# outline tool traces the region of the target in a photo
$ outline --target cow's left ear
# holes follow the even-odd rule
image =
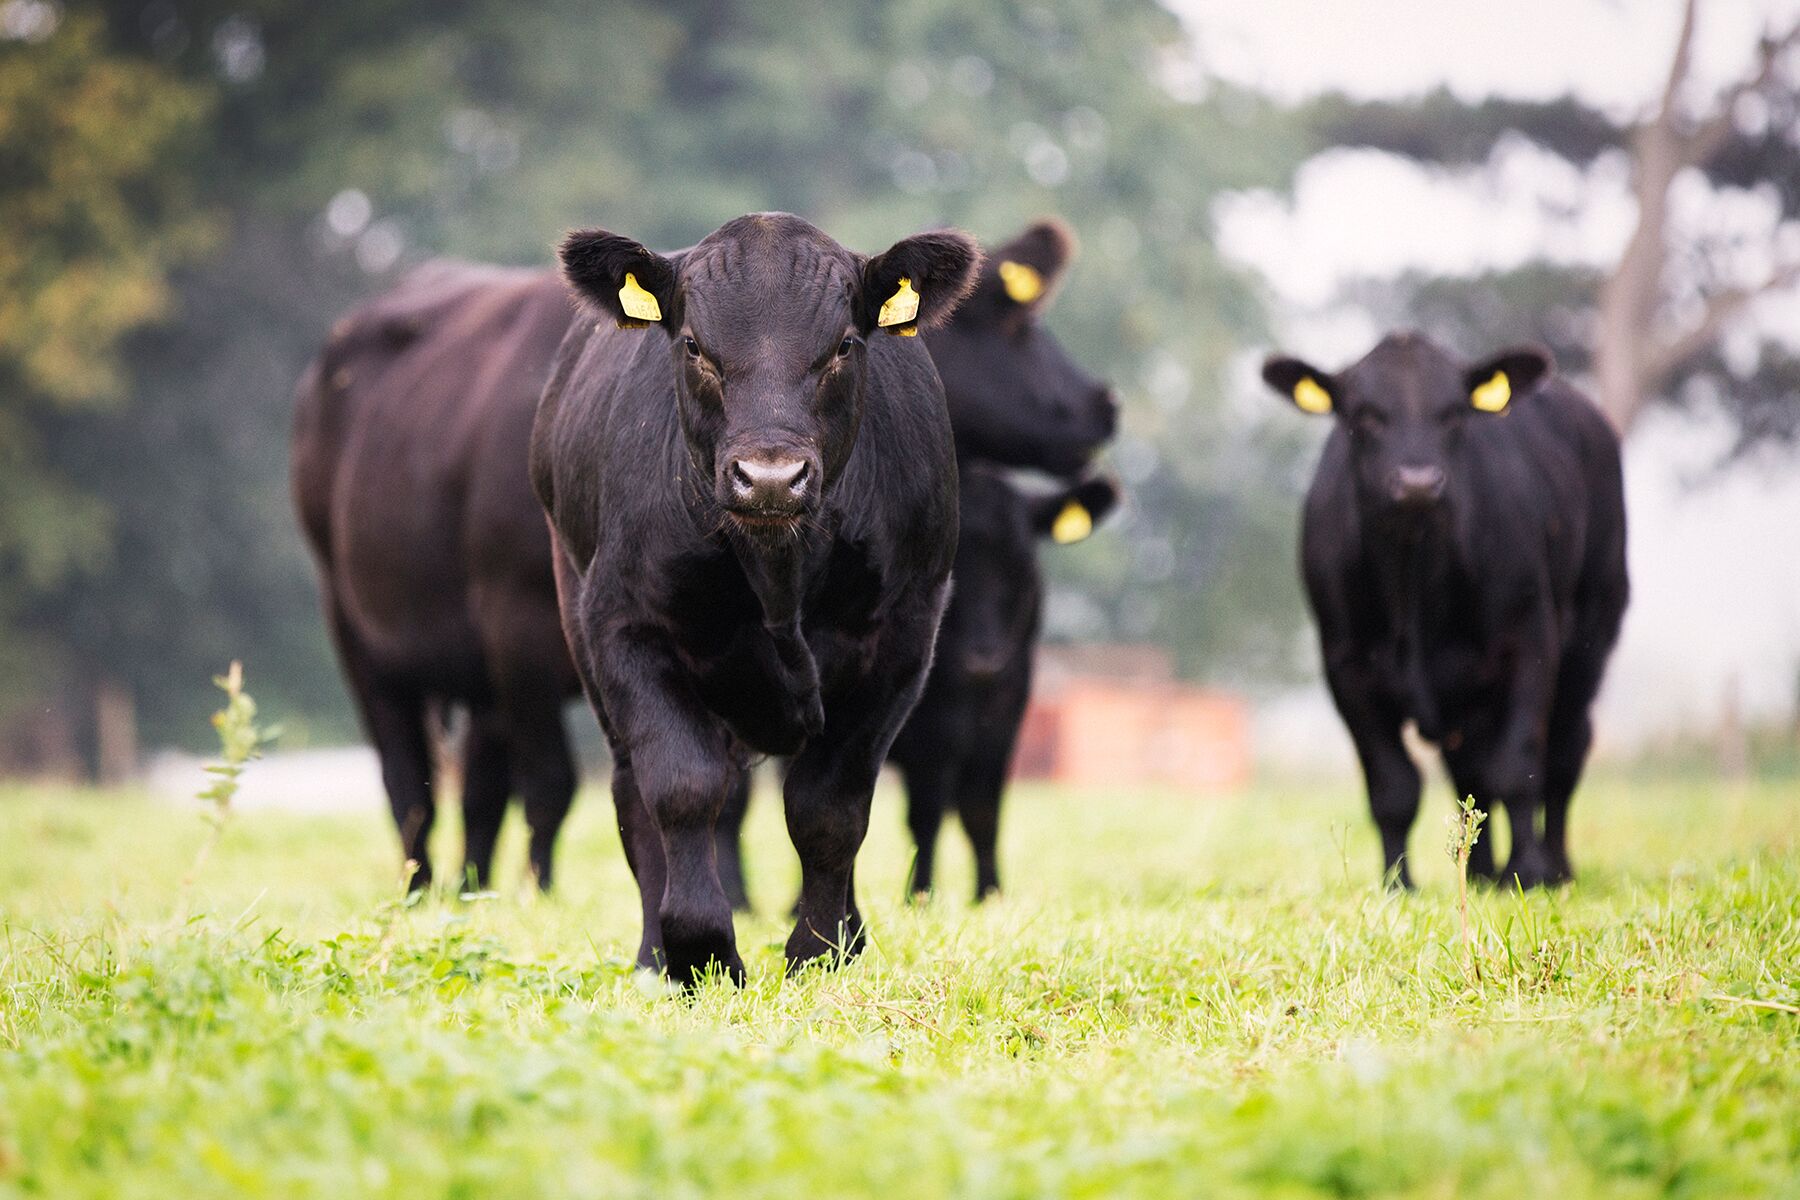
[[[856,323],[864,334],[878,328],[903,336],[914,336],[920,328],[929,329],[945,322],[975,283],[982,254],[973,239],[957,231],[939,231],[906,238],[866,262],[861,281],[861,295],[856,307]]]
[[[1076,242],[1068,226],[1052,217],[1038,221],[993,253],[985,270],[997,277],[1002,294],[1016,306],[1036,310],[1046,307],[1065,269],[1076,253]]]
[[[1468,369],[1464,381],[1471,406],[1483,412],[1498,413],[1506,410],[1514,396],[1527,394],[1556,369],[1549,350],[1535,346],[1523,346],[1507,350]]]
[[[579,230],[566,235],[558,252],[565,281],[580,299],[612,317],[622,328],[640,328],[654,323],[673,330],[676,289],[675,264],[633,240],[604,230]]]
[[[1111,477],[1101,476],[1085,480],[1071,487],[1036,498],[1031,503],[1032,524],[1036,534],[1049,536],[1059,544],[1071,544],[1085,539],[1114,509],[1120,497],[1119,487]]]

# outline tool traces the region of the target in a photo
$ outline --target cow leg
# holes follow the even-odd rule
[[[1007,776],[1007,756],[982,756],[966,770],[957,793],[959,818],[973,850],[976,868],[975,899],[979,902],[1000,891],[997,861],[997,846],[1000,809]]]
[[[1364,774],[1371,811],[1381,837],[1385,879],[1389,886],[1410,890],[1413,886],[1406,858],[1408,835],[1420,805],[1421,777],[1401,737],[1403,716],[1397,707],[1385,699],[1375,682],[1360,671],[1328,668],[1328,679],[1335,702],[1352,737]]]
[[[464,860],[462,886],[477,892],[491,885],[492,862],[509,795],[511,775],[504,724],[495,710],[485,707],[472,710],[464,747],[463,784],[461,802],[464,831]]]
[[[915,845],[915,853],[907,886],[908,898],[923,900],[933,889],[935,851],[944,810],[953,802],[956,764],[946,755],[941,757],[928,756],[928,761],[907,763],[902,769],[907,795],[907,820]]]
[[[715,854],[722,887],[733,911],[749,913],[752,909],[748,896],[743,865],[742,832],[750,801],[753,773],[748,767],[739,772],[714,830]]]
[[[555,845],[573,801],[578,779],[559,700],[549,696],[513,717],[510,734],[514,772],[530,834],[528,860],[538,888],[545,893],[552,888]]]
[[[660,838],[661,893],[656,909],[663,965],[673,979],[692,986],[716,966],[741,985],[746,975],[736,947],[731,906],[719,877],[714,829],[745,765],[728,731],[706,710],[664,635],[658,630],[629,626],[609,629],[593,664],[617,756],[627,762],[638,805],[619,804],[622,832],[644,865],[635,869],[646,906],[645,946],[653,949],[648,916],[649,892],[657,874],[648,861],[654,853],[643,828],[628,824],[647,814]]]
[[[867,830],[873,793],[881,767],[894,740],[922,690],[947,587],[926,602],[896,607],[869,675],[836,695],[822,736],[810,739],[792,761],[783,792],[787,826],[801,863],[802,881],[796,924],[786,944],[786,956],[789,973],[828,955],[840,961],[857,955],[867,938],[854,893],[854,862]]]
[[[639,792],[634,772],[628,760],[615,748],[611,783],[618,826],[627,863],[640,892],[642,932],[635,963],[640,969],[661,970],[666,962],[660,922],[660,902],[666,886],[666,872],[660,835]]]
[[[1501,882],[1530,888],[1551,883],[1555,874],[1538,821],[1544,795],[1547,729],[1552,702],[1553,625],[1547,613],[1540,616],[1538,645],[1527,644],[1521,649],[1497,743],[1483,773],[1495,800],[1506,806],[1511,843],[1508,862],[1501,872]]]
[[[419,892],[429,887],[433,878],[427,842],[435,819],[431,753],[426,734],[424,698],[414,690],[385,681],[369,659],[335,603],[328,610],[328,620],[365,732],[379,756],[383,781],[401,843],[404,861],[414,865],[408,883],[409,892]]]
[[[1464,747],[1457,750],[1444,749],[1443,755],[1452,783],[1458,805],[1467,797],[1477,797],[1477,808],[1484,807],[1478,799],[1487,793],[1473,757]],[[1470,852],[1468,871],[1471,877],[1492,881],[1497,880],[1498,874],[1493,846],[1493,826],[1491,819],[1484,822],[1476,842]]]
[[[1573,880],[1574,874],[1567,847],[1567,817],[1573,793],[1579,781],[1592,740],[1592,724],[1585,711],[1571,718],[1565,717],[1562,723],[1553,718],[1546,754],[1544,789],[1544,842],[1550,865],[1549,883],[1562,883]]]

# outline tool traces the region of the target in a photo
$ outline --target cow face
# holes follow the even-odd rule
[[[952,669],[971,682],[994,680],[1029,643],[1041,584],[1036,555],[1036,541],[1044,537],[1065,544],[1081,540],[1112,512],[1120,495],[1116,484],[1109,478],[1095,477],[1039,495],[1024,496],[998,473],[986,467],[968,467],[960,472],[960,530],[955,569],[955,590],[939,647]]]
[[[1041,469],[1064,476],[1077,474],[1116,430],[1118,407],[1111,390],[1078,367],[1040,320],[1075,249],[1072,237],[1059,222],[1041,221],[995,251],[986,262],[973,292],[947,325],[926,339],[944,384],[959,453],[1012,466]]]
[[[630,239],[599,230],[571,233],[560,248],[564,274],[578,296],[625,327],[656,327],[647,334],[667,341],[682,429],[694,464],[712,482],[712,499],[739,531],[787,530],[816,511],[849,457],[861,419],[870,337],[912,334],[946,320],[971,285],[980,254],[969,237],[947,230],[910,237],[871,259],[854,254],[811,225],[787,214],[757,214],[732,221],[680,256],[662,257]]]
[[[1503,418],[1513,400],[1531,391],[1555,369],[1548,351],[1535,347],[1516,348],[1474,364],[1461,363],[1421,334],[1403,333],[1388,336],[1359,363],[1333,376],[1295,358],[1273,357],[1264,364],[1262,375],[1271,388],[1307,413],[1334,416],[1348,432],[1353,473],[1362,503],[1388,512],[1426,512],[1438,506],[1452,486],[1469,423]]]

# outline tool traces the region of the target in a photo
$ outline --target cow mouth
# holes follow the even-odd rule
[[[796,526],[801,520],[802,514],[798,512],[776,513],[754,510],[728,510],[729,518],[739,526],[755,530],[776,530]]]

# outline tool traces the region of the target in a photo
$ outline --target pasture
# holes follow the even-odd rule
[[[510,815],[496,896],[400,903],[389,817],[241,813],[184,891],[205,828],[194,812],[123,794],[0,787],[9,829],[0,843],[0,1196],[86,1197],[935,1196],[1800,1196],[1800,787],[1792,776],[1742,785],[1601,773],[1577,798],[1572,834],[1579,883],[1557,894],[1473,894],[1474,974],[1464,969],[1441,783],[1413,832],[1418,895],[1379,891],[1376,838],[1352,783],[1267,785],[1228,799],[1016,788],[1005,815],[1002,900],[973,909],[966,845],[947,829],[937,899],[923,908],[900,903],[907,848],[895,788],[883,785],[858,873],[873,946],[848,969],[783,980],[780,948],[796,875],[777,805],[761,780],[748,835],[757,917],[738,921],[749,986],[709,985],[685,999],[631,969],[639,912],[603,790],[584,789],[560,852],[558,895],[540,901],[522,886],[523,831]],[[455,820],[440,820],[440,849],[451,862]]]

